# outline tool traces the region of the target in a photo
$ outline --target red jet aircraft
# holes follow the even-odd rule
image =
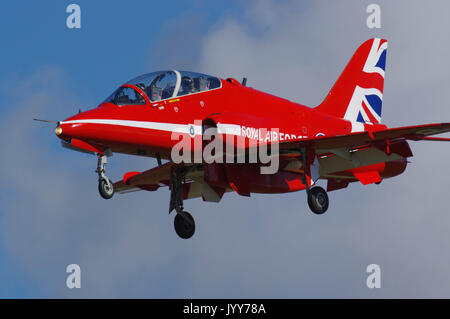
[[[359,47],[323,102],[316,107],[311,108],[248,87],[232,78],[224,79],[199,73],[171,70],[145,74],[129,81],[121,86],[96,108],[76,115],[58,123],[55,131],[65,147],[98,155],[97,168],[100,195],[107,200],[116,192],[122,193],[138,190],[154,191],[167,186],[170,192],[169,212],[176,210],[174,224],[176,232],[181,238],[190,238],[195,232],[194,218],[183,209],[183,200],[202,196],[204,201],[219,202],[225,192],[234,191],[243,197],[254,193],[282,193],[306,190],[309,207],[315,214],[322,214],[327,210],[329,202],[326,190],[314,185],[318,179],[327,180],[327,192],[344,188],[350,183],[359,181],[364,185],[380,182],[384,179],[402,174],[407,165],[407,158],[413,156],[407,140],[450,141],[450,138],[438,138],[429,136],[450,131],[450,122],[387,129],[381,122],[382,101],[387,45],[387,40],[375,38],[367,41]],[[227,144],[229,136],[246,141],[240,148],[245,150],[244,160],[208,162],[203,158],[198,162],[174,162],[171,155],[173,147],[183,138],[190,139],[194,145],[190,155],[206,147],[214,140]],[[112,183],[105,173],[106,159],[115,152],[157,158],[157,166],[144,172],[127,172],[121,181]],[[273,174],[262,174],[260,170],[264,165],[261,160],[251,164],[248,159],[255,142],[259,145],[278,146],[278,152],[269,156],[278,156],[279,169]],[[213,134],[205,137],[207,129],[214,129]],[[173,139],[174,132],[180,137]],[[201,143],[194,143],[199,137]]]

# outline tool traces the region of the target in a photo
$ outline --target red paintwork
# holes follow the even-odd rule
[[[353,175],[364,185],[372,184],[373,183],[377,183],[381,182],[381,178],[379,173],[375,170],[371,171],[363,171],[361,172],[353,171]]]
[[[395,132],[402,130],[409,132],[406,128],[393,129],[386,133],[386,126],[378,123],[381,114],[369,109],[366,102],[362,101],[361,112],[366,113],[367,120],[356,122],[356,111],[350,107],[359,87],[376,88],[383,92],[384,72],[370,70],[363,73],[367,61],[373,58],[373,39],[366,42],[359,48],[326,98],[319,106],[312,108],[242,85],[235,79],[221,79],[221,88],[175,97],[157,102],[151,102],[145,92],[130,83],[123,86],[137,90],[144,98],[146,105],[128,105],[120,106],[110,103],[102,103],[96,108],[73,116],[60,123],[62,132],[58,137],[66,141],[71,141],[74,146],[99,153],[109,149],[113,152],[154,157],[158,154],[162,159],[171,159],[171,150],[178,141],[171,138],[172,132],[180,126],[194,130],[191,124],[201,128],[229,125],[238,128],[240,133],[247,135],[258,132],[258,142],[265,143],[261,129],[267,129],[269,136],[277,142],[301,142],[308,139],[314,146],[324,140],[332,140],[331,145],[324,148],[317,157],[313,148],[308,148],[305,170],[298,164],[299,154],[282,155],[280,159],[280,170],[275,174],[261,175],[259,164],[203,164],[203,180],[221,197],[226,189],[231,188],[241,195],[248,196],[252,193],[279,193],[297,191],[307,188],[300,179],[304,173],[309,184],[312,173],[310,166],[316,158],[341,167],[335,156],[341,156],[355,166],[334,171],[322,178],[328,179],[328,190],[344,188],[351,182],[359,180],[364,184],[378,182],[382,179],[400,174],[405,170],[407,163],[406,158],[413,156],[406,139],[432,139],[424,136],[443,130],[439,125],[424,126],[422,130],[415,130],[409,135]],[[348,157],[359,152],[375,151],[378,162],[370,165],[360,165],[340,154],[339,148],[345,148],[347,144],[336,146],[336,141],[346,136],[346,141],[358,138],[358,132],[363,132],[368,139],[356,145],[350,143]],[[194,151],[199,151],[206,147],[199,134],[194,137],[188,133],[183,133],[183,137],[190,139]],[[123,182],[142,180],[147,176],[153,175],[154,171],[149,171],[138,177],[136,171],[125,174]],[[160,186],[152,183],[147,185],[137,184],[141,189],[154,190]],[[133,125],[124,126],[110,121],[133,121]],[[184,196],[187,198],[191,184],[186,183]],[[169,177],[155,181],[167,184]],[[354,115],[354,119],[346,115],[347,108]],[[380,40],[379,45],[387,45],[384,40]],[[374,138],[385,133],[386,138]],[[220,134],[218,138],[226,140],[226,136]],[[98,123],[85,123],[96,119]],[[245,148],[250,140],[245,138]],[[373,97],[369,91],[365,96]]]
[[[123,178],[123,182],[126,184],[128,184],[128,180],[132,177],[140,174],[140,172],[128,172],[124,174]]]
[[[72,146],[86,150],[96,153],[103,154],[104,150],[104,147],[100,147],[90,144],[78,139],[74,138],[72,138],[71,141]]]
[[[318,112],[310,108],[248,87],[244,87],[237,83],[233,84],[226,80],[222,80],[222,89],[174,98],[178,102],[171,102],[167,100],[160,102],[154,108],[151,104],[141,105],[119,106],[108,103],[101,104],[99,107],[68,118],[63,122],[88,119],[106,119],[117,120],[148,121],[164,123],[194,124],[195,119],[200,121],[210,118],[217,122],[223,122],[259,128],[280,128],[280,131],[293,135],[314,136],[320,132],[328,136],[347,134],[351,132],[351,125],[348,121]],[[92,124],[63,124],[61,126],[63,132],[59,137],[63,139],[75,138],[90,143],[110,147],[113,152],[136,154],[138,149],[146,151],[149,156],[159,151],[163,158],[169,159],[171,147],[178,141],[172,141],[170,132],[112,125]],[[372,125],[371,130],[381,130],[387,127],[383,125]],[[162,110],[157,106],[164,106]],[[200,105],[201,100],[205,106]]]
[[[390,161],[392,162],[385,163],[385,167],[383,171],[380,174],[382,178],[386,178],[393,177],[399,175],[403,173],[407,166],[407,161],[404,157],[404,159],[395,161]]]
[[[379,73],[372,73],[369,75],[361,73],[362,70],[367,58],[367,53],[370,49],[372,45],[372,41],[366,41],[357,50],[346,67],[326,98],[317,108],[318,111],[336,116],[340,118],[344,117],[345,108],[335,107],[350,99],[354,90],[354,83],[357,82],[359,86],[366,88],[376,87],[383,93],[383,83],[384,79]],[[381,39],[379,44],[380,46],[388,41]],[[377,122],[372,116],[371,121],[377,124]],[[371,117],[371,112],[367,112],[367,116]]]
[[[222,80],[222,88],[159,102],[153,107],[144,93],[147,105],[117,106],[106,102],[96,108],[68,118],[63,122],[76,120],[99,119],[123,120],[186,124],[209,119],[218,122],[243,125],[255,128],[277,128],[290,135],[315,136],[320,133],[330,136],[347,134],[351,133],[351,122],[319,112],[314,109],[241,85],[235,80]],[[84,141],[90,145],[98,145],[104,148],[109,147],[115,152],[138,155],[154,156],[157,152],[165,159],[169,159],[171,149],[177,141],[172,141],[170,132],[115,125],[89,124],[63,124],[60,138]],[[225,174],[215,186],[224,187],[230,186],[241,195],[248,195],[252,192],[263,193],[280,193],[306,189],[300,179],[300,174],[291,172],[282,172],[272,175],[260,175],[258,166],[249,166],[225,165]],[[375,124],[366,129],[375,130],[383,130],[387,126]],[[131,85],[126,85],[135,89],[141,90]],[[132,177],[127,175],[124,180]]]

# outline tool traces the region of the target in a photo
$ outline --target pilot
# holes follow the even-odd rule
[[[134,104],[145,104],[145,99],[143,97],[138,91],[134,90],[135,97],[134,102]]]
[[[209,82],[205,77],[201,76],[193,80],[196,82],[195,85],[197,89],[197,90],[201,92],[209,89]]]
[[[191,78],[187,76],[183,76],[181,82],[181,86],[183,90],[183,94],[187,94],[194,93],[195,91],[194,82]]]
[[[162,88],[158,87],[155,83],[153,83],[146,89],[149,89],[150,97],[151,101],[157,101],[161,100],[162,96]]]

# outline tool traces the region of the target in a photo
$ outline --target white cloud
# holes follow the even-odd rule
[[[247,75],[250,86],[311,106],[320,103],[360,43],[373,36],[386,37],[389,41],[383,122],[390,126],[418,124],[450,120],[450,108],[445,106],[450,97],[446,88],[450,85],[448,59],[450,44],[443,40],[450,24],[446,17],[449,7],[448,1],[437,1],[425,7],[421,1],[381,1],[383,29],[371,31],[365,27],[367,3],[358,1],[321,2],[269,1],[255,1],[245,13],[246,19],[226,18],[205,39],[200,69],[212,73],[239,78]],[[299,256],[311,259],[302,264],[309,271],[310,279],[300,278],[296,282],[300,287],[297,295],[291,290],[289,296],[431,296],[448,296],[448,282],[446,278],[449,256],[443,253],[444,226],[450,222],[445,203],[435,200],[446,197],[449,171],[445,158],[450,155],[449,145],[436,143],[411,143],[416,156],[405,174],[378,187],[367,187],[352,185],[346,190],[330,194],[332,201],[329,216],[333,224],[321,219],[304,221],[317,232],[318,239],[307,241],[309,230],[299,231],[297,240],[311,248]],[[348,276],[349,284],[354,282],[355,264],[378,262],[386,266],[387,276],[392,282],[379,294],[370,294],[360,286],[351,292],[344,291],[345,283],[337,278],[330,278],[331,283],[321,280],[329,276]],[[257,199],[267,204],[264,208],[278,211],[279,207],[288,207],[286,202]],[[286,223],[285,218],[274,217],[270,225],[296,225],[297,219]],[[290,246],[291,250],[283,257],[286,262],[298,262],[299,255],[293,256],[297,250]],[[309,287],[320,285],[328,288],[317,291],[305,292]],[[298,210],[306,210],[300,201]],[[336,274],[332,271],[336,268],[341,268]],[[298,201],[293,195],[289,200]],[[333,257],[327,261],[327,254]]]

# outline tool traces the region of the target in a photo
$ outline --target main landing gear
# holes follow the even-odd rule
[[[307,190],[308,204],[313,213],[320,215],[326,212],[329,206],[329,200],[328,196],[326,192],[322,187],[318,186],[312,188]]]
[[[177,234],[180,238],[185,239],[189,239],[194,235],[195,231],[195,222],[191,214],[185,211],[183,207],[183,186],[182,182],[184,174],[183,168],[174,170],[171,175],[170,184],[171,193],[170,198],[169,215],[174,208],[177,214],[174,220],[174,227]]]
[[[105,199],[109,199],[113,197],[114,193],[114,188],[112,183],[106,175],[105,164],[107,163],[107,159],[106,155],[102,154],[98,154],[98,159],[96,172],[97,172],[99,177],[98,180],[98,187],[100,195]]]
[[[177,234],[180,238],[184,239],[188,239],[192,237],[195,231],[195,222],[191,214],[187,213],[189,212],[182,211],[175,216],[174,223],[174,227]]]
[[[304,172],[301,178],[302,183],[306,185],[306,189],[308,204],[313,213],[320,215],[325,213],[329,206],[329,199],[327,194],[325,190],[321,187],[317,186],[310,188],[310,185],[314,183],[319,177],[318,172],[318,164],[314,165],[315,154],[310,155],[306,147],[302,147],[299,149],[301,156],[301,160]],[[315,170],[313,173],[313,166]]]

